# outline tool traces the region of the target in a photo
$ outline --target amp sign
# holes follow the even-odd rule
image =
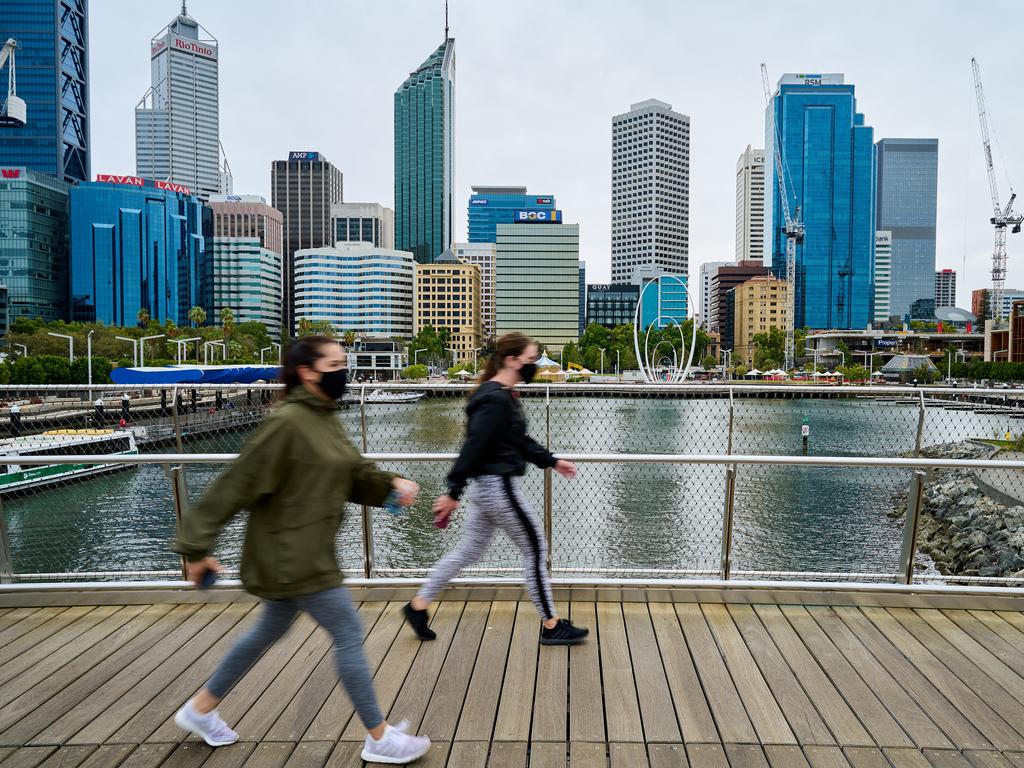
[[[561,210],[519,210],[514,212],[514,223],[560,223],[562,219]]]
[[[319,161],[319,153],[310,151],[293,151],[289,153],[289,161]]]

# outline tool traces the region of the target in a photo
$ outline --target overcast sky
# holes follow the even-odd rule
[[[759,63],[766,61],[773,84],[782,72],[843,72],[856,87],[859,109],[879,137],[938,137],[939,151],[937,267],[958,271],[958,305],[969,307],[969,289],[988,285],[993,235],[969,58],[979,57],[992,120],[1012,179],[1024,190],[1024,103],[1020,91],[1024,21],[1016,2],[989,2],[984,8],[965,2],[717,2],[550,0],[452,0],[449,25],[456,40],[456,238],[466,239],[466,202],[472,185],[527,185],[532,193],[554,194],[567,222],[579,222],[589,282],[606,282],[610,275],[610,119],[642,99],[659,98],[691,118],[690,271],[695,275],[701,262],[734,258],[735,160],[748,143],[763,145],[763,100]],[[393,91],[443,40],[443,0],[189,0],[189,12],[220,41],[221,135],[234,175],[235,193],[269,196],[270,163],[293,150],[318,150],[343,171],[345,200],[393,205]],[[176,0],[92,0],[90,7],[93,173],[134,173],[133,109],[150,85],[149,40],[179,12]],[[1007,286],[1024,288],[1024,235],[1010,236]],[[1006,174],[1000,168],[1001,193],[1007,198]]]

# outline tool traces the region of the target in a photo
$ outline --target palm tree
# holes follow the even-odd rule
[[[150,318],[149,313],[147,309],[143,307],[138,310],[137,315],[137,322],[139,326],[144,328],[148,325]]]
[[[205,324],[207,316],[206,310],[199,306],[193,306],[188,313],[189,320],[193,327],[198,327]]]
[[[343,340],[344,346],[351,349],[354,346],[356,338],[356,334],[353,330],[348,330],[343,333]]]
[[[223,328],[225,341],[229,340],[232,333],[235,321],[233,310],[227,307],[223,307],[220,312],[220,320]]]

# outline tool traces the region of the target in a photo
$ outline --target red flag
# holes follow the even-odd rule
[[[943,330],[943,325],[942,321],[939,321],[937,325],[937,332],[942,334]]]

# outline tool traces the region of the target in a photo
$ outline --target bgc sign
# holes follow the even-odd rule
[[[561,223],[562,217],[560,210],[518,210],[514,212],[513,219],[514,223]]]

